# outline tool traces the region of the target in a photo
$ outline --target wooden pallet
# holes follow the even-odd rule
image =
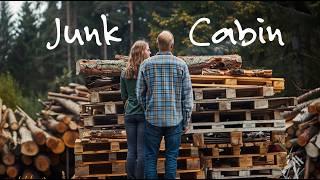
[[[122,101],[121,97],[121,93],[118,89],[117,91],[104,91],[92,92],[91,95],[91,103],[105,102],[109,102],[111,101],[113,102]]]
[[[85,116],[95,115],[110,114],[124,114],[124,108],[123,103],[122,101],[118,101],[116,102],[109,102],[99,103],[87,104],[83,104],[81,107],[81,111],[80,115]]]
[[[251,77],[243,77],[225,76],[221,76],[201,75],[191,75],[191,79],[193,87],[199,87],[199,85],[207,85],[207,87],[210,87],[210,84],[217,85],[222,85],[233,86],[245,85],[246,87],[247,85],[264,86],[273,87],[275,92],[281,92],[285,88],[284,84],[285,80],[282,78],[271,78]]]
[[[224,111],[229,110],[250,109],[272,109],[283,108],[297,105],[297,101],[295,97],[290,97],[270,98],[252,97],[253,98],[248,98],[226,99],[210,99],[194,101],[193,111],[201,112],[202,111],[212,111],[217,110]]]
[[[273,96],[274,94],[273,87],[259,86],[255,87],[239,88],[193,88],[194,98],[194,100],[213,99],[229,99],[233,98],[254,97],[258,97]]]
[[[285,142],[286,135],[284,131],[262,131],[265,135],[265,137],[250,137],[252,136],[249,136],[258,131],[247,132],[235,131],[234,132],[214,133],[206,133],[208,134],[199,133],[193,134],[193,145],[201,148],[212,147],[217,147],[219,148],[226,147],[239,146],[237,145],[244,146],[244,145],[249,146],[253,145],[256,143],[265,143],[270,144],[268,143],[274,144],[278,143],[280,144],[284,144]]]
[[[82,116],[84,123],[84,127],[108,127],[108,126],[117,124],[124,125],[124,115],[122,114],[102,114],[102,115],[84,116]]]
[[[218,145],[209,146],[200,149],[200,153],[204,156],[212,156],[217,158],[222,157],[227,155],[232,156],[239,155],[256,154],[265,155],[269,153],[278,152],[286,152],[286,151],[285,147],[284,147],[279,144],[271,144],[271,142],[257,142],[255,143],[245,143],[242,145],[230,146],[228,146],[232,144],[227,144],[227,146],[216,144]]]
[[[83,176],[95,174],[119,174],[126,173],[126,160],[106,161],[102,161],[88,162],[84,163],[77,159],[75,163],[76,171],[75,169],[75,174],[78,176]],[[186,158],[178,157],[177,160],[177,170],[201,170],[200,165],[200,158]],[[157,163],[157,171],[160,172],[164,172],[165,170],[165,158],[158,158]]]
[[[274,178],[278,179],[280,178],[282,174],[281,172],[281,168],[280,168],[276,166],[254,166],[256,167],[248,168],[208,168],[207,172],[207,178],[210,179],[226,179],[251,178]]]
[[[205,174],[203,170],[177,170],[176,177],[176,179],[205,179]],[[74,176],[74,179],[85,179],[89,178],[100,179],[126,179],[127,174],[126,173],[122,173],[120,174],[95,174],[80,176]],[[162,178],[163,178],[164,174],[164,172],[158,172],[159,177]]]
[[[255,154],[233,155],[222,155],[218,157],[212,156],[202,156],[201,158],[204,163],[204,167],[209,168],[227,168],[225,167],[231,168],[244,167],[242,168],[248,167],[248,168],[256,166],[273,165],[275,165],[281,168],[285,166],[286,164],[286,160],[287,152],[275,152],[273,153],[268,153],[264,155],[259,154]]]
[[[191,134],[192,133],[200,133],[221,132],[227,132],[242,131],[246,132],[247,131],[284,131],[286,130],[285,123],[285,119],[281,120],[261,120],[241,121],[224,122],[214,123],[209,122],[195,123],[190,123],[190,128],[187,133]]]
[[[191,116],[191,121],[192,123],[213,122],[217,123],[221,122],[240,121],[262,120],[280,120],[284,118],[280,115],[281,111],[268,109],[269,110],[239,110],[219,111],[215,111],[197,112],[193,112]]]
[[[126,138],[126,134],[125,129],[123,125],[112,125],[109,127],[92,127],[88,128],[86,127],[82,127],[78,129],[79,133],[79,138],[84,140],[88,140],[101,139],[101,140],[108,139],[124,139]]]

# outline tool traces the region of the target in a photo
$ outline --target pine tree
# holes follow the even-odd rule
[[[10,52],[12,44],[12,35],[11,31],[13,30],[13,23],[10,21],[12,16],[10,12],[9,11],[9,5],[7,1],[3,1],[1,2],[0,3],[0,72],[3,72],[7,70],[7,66],[8,56]]]

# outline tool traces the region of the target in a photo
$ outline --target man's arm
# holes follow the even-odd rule
[[[189,66],[185,65],[184,72],[182,91],[182,107],[183,119],[183,123],[184,129],[187,128],[188,125],[190,121],[193,107],[193,98],[192,85],[190,76],[189,72],[188,67]]]
[[[147,86],[144,76],[143,72],[143,68],[141,64],[140,66],[137,80],[136,89],[136,94],[138,102],[142,105],[143,109],[146,110],[146,98]]]

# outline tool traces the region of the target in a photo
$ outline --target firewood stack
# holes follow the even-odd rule
[[[37,120],[32,118],[19,107],[14,110],[4,105],[0,98],[0,142],[1,156],[2,160],[0,164],[0,176],[4,178],[52,178],[65,178],[67,169],[66,165],[67,159],[66,152],[70,148],[74,149],[75,139],[79,137],[78,130],[78,126],[82,125],[79,117],[80,109],[79,104],[88,102],[89,98],[87,88],[78,84],[70,83],[69,86],[59,88],[61,93],[48,92],[48,100],[44,102],[39,100],[44,106],[43,110],[39,112]],[[70,159],[74,159],[72,153],[70,153]]]
[[[294,178],[319,179],[320,177],[320,134],[320,88],[317,88],[306,93],[302,95],[297,98],[299,104],[291,111],[284,112],[283,115],[286,119],[287,135],[286,142],[286,146],[288,150],[289,154],[289,162],[283,171],[286,178]]]
[[[292,97],[273,97],[275,93],[281,92],[284,88],[284,78],[272,78],[272,70],[253,70],[241,69],[242,61],[239,55],[225,55],[223,56],[180,56],[188,65],[192,82],[194,97],[194,106],[191,127],[187,134],[183,135],[178,162],[177,177],[184,178],[203,179],[207,173],[207,178],[218,178],[275,177],[280,177],[282,168],[286,162],[286,150],[282,147],[285,142],[285,120],[281,117],[280,112],[293,108],[296,104],[296,99]],[[117,174],[118,170],[124,167],[124,163],[115,163],[126,158],[117,153],[126,150],[121,148],[126,146],[119,143],[124,141],[125,133],[123,126],[123,103],[120,98],[119,85],[120,70],[125,67],[128,57],[118,55],[115,60],[79,60],[76,65],[78,74],[84,75],[86,79],[86,86],[92,91],[91,98],[91,104],[83,105],[81,110],[85,128],[80,130],[80,139],[76,141],[80,148],[76,153],[76,161],[83,166],[77,170],[76,177],[103,177],[125,175],[124,170]],[[158,161],[158,172],[162,171],[164,164]],[[104,144],[108,149],[102,150],[102,144],[107,138],[110,142]],[[192,177],[185,176],[182,171],[192,173]],[[99,141],[100,145],[93,145]],[[106,169],[111,169],[108,174]],[[112,147],[116,147],[115,153]],[[123,140],[119,140],[119,135]],[[185,154],[183,149],[187,149]]]

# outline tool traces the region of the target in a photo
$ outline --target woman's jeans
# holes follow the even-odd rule
[[[145,152],[145,179],[158,179],[157,170],[157,158],[162,138],[164,135],[165,145],[165,174],[164,179],[176,179],[177,160],[176,160],[179,154],[179,149],[181,141],[182,129],[182,123],[180,123],[176,126],[170,127],[160,127],[154,126],[146,121],[145,134],[145,144],[144,148]]]
[[[135,115],[126,115],[125,118],[125,126],[127,137],[128,152],[127,157],[127,165],[126,163],[127,177],[129,179],[143,179],[144,177],[144,165],[143,154],[144,129],[145,118],[143,114],[139,114]]]

